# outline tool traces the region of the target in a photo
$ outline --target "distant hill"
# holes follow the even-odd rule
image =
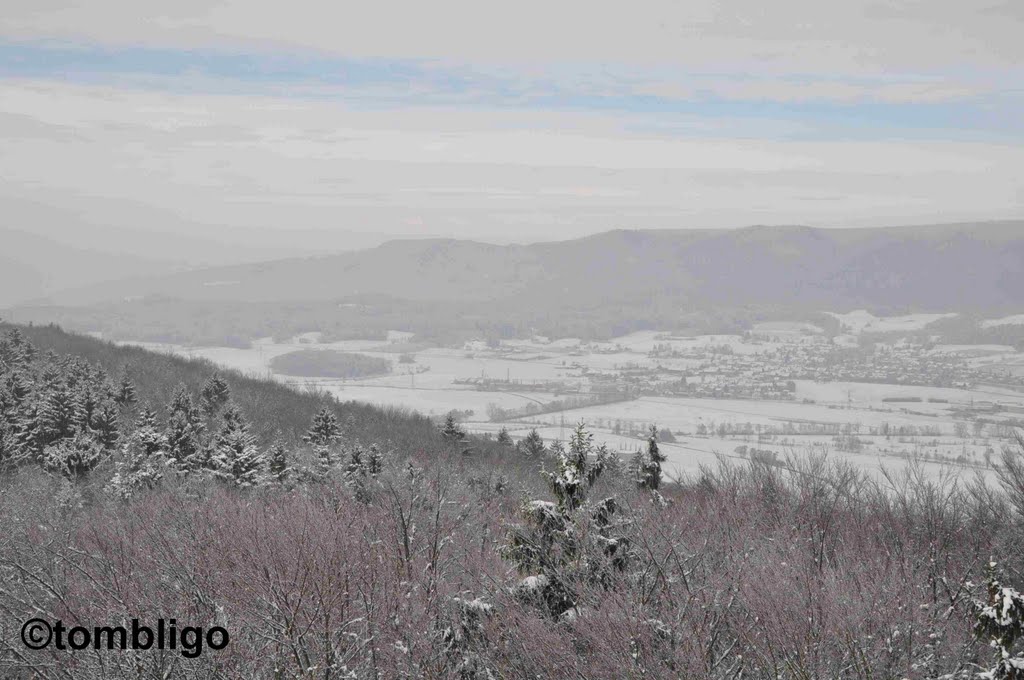
[[[49,219],[45,224],[29,221],[30,226],[23,226],[19,219],[0,217],[0,307],[42,301],[52,303],[51,294],[62,291],[77,290],[103,282],[114,282],[100,289],[121,290],[121,280],[129,278],[153,278],[205,268],[255,262],[330,252],[344,252],[377,245],[385,239],[377,234],[340,230],[292,228],[284,229],[221,227],[199,231],[193,226],[186,229],[93,225],[76,228],[67,226],[68,218],[57,212],[36,217]]]
[[[1019,313],[1024,307],[1024,221],[862,229],[820,229],[797,226],[758,226],[735,230],[613,231],[577,240],[506,246],[459,240],[399,240],[358,252],[207,269],[171,275],[138,277],[66,291],[52,297],[59,306],[12,309],[4,315],[18,321],[56,320],[74,327],[121,335],[203,342],[322,330],[335,339],[395,328],[436,335],[514,335],[534,329],[560,335],[604,336],[649,327],[742,328],[744,318],[866,308],[877,312],[958,311],[980,314]]]
[[[182,267],[179,262],[157,257],[126,257],[95,249],[67,245],[41,235],[25,231],[0,227],[0,306],[9,305],[47,296],[51,293],[69,288],[145,274],[149,276],[168,274]]]
[[[828,308],[894,306],[945,309],[963,307],[1007,308],[1024,304],[1024,221],[873,229],[818,229],[806,227],[755,227],[733,230],[614,231],[572,241],[503,246],[460,240],[395,240],[372,249],[323,257],[286,259],[264,263],[215,268],[162,276],[138,277],[53,295],[56,304],[90,304],[148,295],[159,295],[191,300],[277,301],[336,299],[354,295],[381,294],[409,300],[470,301],[520,299],[526,304],[558,297],[580,303],[626,301],[649,296],[666,297],[683,304],[801,304]]]

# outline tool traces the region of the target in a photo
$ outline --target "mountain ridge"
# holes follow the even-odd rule
[[[674,329],[686,332],[739,332],[760,321],[784,318],[821,321],[821,313],[866,309],[880,316],[927,312],[958,312],[962,318],[992,318],[1024,312],[1024,220],[876,229],[819,229],[802,226],[767,226],[730,230],[617,230],[566,241],[500,245],[455,239],[397,240],[364,251],[199,270],[162,277],[142,277],[68,291],[48,303],[10,307],[0,313],[11,321],[50,323],[115,338],[163,342],[241,346],[264,336],[283,338],[315,329],[331,339],[382,338],[395,328],[444,344],[475,337],[502,338],[540,335],[605,339],[642,329]]]
[[[1024,220],[864,229],[825,229],[803,226],[754,226],[731,230],[614,230],[572,240],[503,245],[453,238],[392,240],[366,250],[309,257],[296,257],[107,282],[53,295],[50,302],[65,305],[88,305],[156,295],[188,300],[282,301],[340,299],[361,295],[384,295],[412,301],[483,302],[524,298],[524,302],[564,295],[586,303],[668,293],[684,304],[710,303],[730,306],[787,303],[835,307],[892,305],[928,308],[969,305],[998,310],[1024,304]]]

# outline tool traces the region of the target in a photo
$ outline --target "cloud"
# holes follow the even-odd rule
[[[296,226],[407,233],[413,223],[426,232],[494,239],[562,238],[614,227],[734,226],[758,222],[841,223],[853,216],[905,220],[1011,215],[1020,208],[1024,151],[1016,144],[939,141],[850,141],[743,139],[729,135],[728,127],[695,134],[644,131],[633,118],[604,113],[408,108],[384,112],[360,110],[337,101],[225,95],[188,95],[49,82],[0,80],[0,114],[20,121],[18,128],[0,128],[0,172],[5,178],[0,198],[8,206],[36,200],[62,206],[88,223],[139,223],[137,206],[146,206],[166,224],[170,214],[183,225]],[[60,140],[33,131],[51,128],[62,131]],[[119,207],[128,197],[134,205],[127,213]]]
[[[136,224],[148,209],[154,221],[200,229],[211,225],[345,227],[407,233],[409,225],[434,233],[511,239],[512,224],[539,238],[561,238],[613,227],[733,226],[757,222],[924,221],[1019,215],[1024,197],[1021,168],[1024,94],[1014,83],[1024,82],[1024,4],[1016,0],[851,0],[839,3],[810,0],[652,0],[636,3],[579,0],[482,3],[472,0],[348,4],[327,0],[284,3],[183,0],[173,3],[119,0],[8,0],[0,21],[0,206],[49,203],[86,222]]]
[[[1017,1],[914,0],[898,3],[870,0],[824,3],[819,0],[779,0],[770,4],[755,0],[651,0],[629,3],[583,0],[565,0],[555,3],[537,0],[500,4],[463,0],[438,0],[429,3],[389,0],[354,5],[327,0],[284,3],[255,3],[242,0],[182,0],[172,3],[132,0],[9,0],[0,19],[0,34],[11,39],[56,39],[92,41],[117,45],[142,45],[193,48],[208,46],[270,46],[356,56],[449,59],[465,63],[527,63],[572,62],[685,66],[753,64],[790,71],[809,64],[829,72],[932,69],[951,65],[1016,66],[1024,55],[1020,39],[1024,13]]]

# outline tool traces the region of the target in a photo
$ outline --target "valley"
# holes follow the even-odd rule
[[[946,314],[883,317],[859,312],[837,316],[841,333],[828,335],[812,324],[800,322],[764,322],[741,334],[684,336],[649,330],[598,342],[540,337],[497,341],[468,341],[459,346],[433,346],[418,342],[409,332],[390,331],[386,339],[322,342],[320,333],[309,332],[282,342],[265,337],[244,348],[137,343],[154,350],[205,359],[255,377],[272,378],[302,390],[325,391],[341,400],[415,410],[438,420],[452,411],[468,432],[493,436],[504,428],[517,441],[535,428],[545,441],[565,440],[577,422],[585,421],[598,442],[627,457],[642,447],[651,424],[671,435],[661,437],[669,474],[690,475],[722,456],[734,459],[755,457],[781,462],[788,456],[826,453],[872,473],[915,465],[934,478],[950,471],[991,477],[1002,448],[1013,443],[1014,428],[1024,424],[1024,354],[1010,346],[921,344],[918,336],[894,337],[893,333],[917,333]],[[310,353],[319,349],[351,353],[391,365],[387,374],[364,378],[294,377],[273,372],[274,359],[299,351]]]

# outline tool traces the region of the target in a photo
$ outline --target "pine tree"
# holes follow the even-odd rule
[[[37,400],[33,400],[22,408],[14,428],[14,435],[18,458],[39,457],[45,445],[43,438],[43,411],[41,403]]]
[[[581,422],[577,425],[570,438],[568,451],[563,451],[557,460],[558,469],[554,472],[545,472],[550,487],[557,500],[560,509],[570,512],[577,509],[585,500],[587,491],[596,481],[604,470],[604,461],[599,461],[594,465],[588,465],[588,458],[593,447],[592,440],[594,436],[585,429],[585,425]]]
[[[625,523],[615,520],[619,507],[613,497],[589,504],[586,497],[608,465],[609,452],[603,447],[597,450],[593,464],[589,459],[594,449],[591,436],[581,422],[574,431],[567,450],[558,446],[557,471],[544,473],[556,502],[537,500],[525,502],[522,511],[523,523],[512,526],[502,552],[525,577],[514,592],[518,597],[539,607],[556,619],[577,610],[578,596],[574,585],[584,580],[610,589],[615,573],[626,569],[630,556],[629,541],[619,531]]]
[[[77,430],[87,433],[91,431],[92,422],[99,404],[98,396],[92,388],[92,385],[87,383],[79,387],[74,396],[75,425]]]
[[[31,382],[20,372],[15,372],[10,375],[8,383],[8,392],[12,400],[11,407],[16,408],[22,406],[31,393]]]
[[[656,427],[652,425],[648,437],[646,454],[638,452],[633,461],[633,467],[637,485],[640,489],[654,491],[659,490],[662,480],[662,464],[667,459],[665,455],[661,453],[657,442],[658,434]]]
[[[454,417],[454,414],[450,412],[446,417],[444,424],[440,428],[440,433],[443,440],[454,450],[458,450],[464,455],[470,453],[470,449],[466,444],[467,433],[457,423]]]
[[[228,385],[223,379],[217,371],[208,378],[201,391],[200,396],[200,400],[203,412],[209,417],[214,416],[230,399],[230,390]]]
[[[167,443],[153,425],[144,425],[135,430],[122,447],[121,459],[117,464],[115,473],[106,487],[106,491],[124,500],[128,500],[142,490],[151,489],[159,485],[163,478],[164,452],[160,447],[160,442]]]
[[[341,432],[335,415],[329,408],[324,407],[315,415],[311,426],[307,433],[303,438],[304,441],[314,446],[320,446],[329,447],[340,439]]]
[[[73,436],[77,428],[78,421],[73,396],[65,389],[54,389],[47,394],[42,404],[39,414],[39,427],[40,443],[44,447],[66,438]]]
[[[986,568],[987,578],[985,600],[974,602],[976,619],[975,630],[980,639],[987,639],[989,647],[995,651],[995,667],[977,676],[994,680],[1019,680],[1024,677],[1024,649],[1015,651],[1020,640],[1024,638],[1024,595],[1016,590],[1001,583],[995,562],[990,562]]]
[[[365,449],[358,442],[348,449],[348,459],[345,464],[344,473],[346,482],[353,490],[358,501],[369,502],[370,496],[368,485],[369,481],[375,479],[383,469],[384,457],[382,453],[376,445],[371,445],[369,449]]]
[[[103,452],[98,443],[81,433],[74,437],[59,439],[44,450],[42,458],[43,467],[48,471],[60,474],[73,481],[84,476],[99,464],[103,457]]]
[[[13,328],[0,337],[0,366],[12,369],[19,369],[28,365],[37,355],[37,351],[33,345],[26,340],[19,329]]]
[[[513,441],[506,427],[502,427],[497,436],[497,443],[504,447],[513,447]]]
[[[453,413],[449,412],[446,417],[444,424],[440,428],[441,435],[447,442],[452,443],[462,441],[466,436],[466,432],[457,424]]]
[[[145,427],[157,429],[157,417],[156,413],[148,403],[140,410],[135,423],[136,428],[141,428]]]
[[[239,411],[232,405],[228,405],[222,414],[223,424],[214,441],[211,464],[216,478],[239,487],[255,487],[259,481],[259,472],[263,465],[263,457],[256,446],[255,439],[251,434]]]
[[[536,429],[531,429],[527,436],[521,442],[523,451],[528,455],[535,457],[543,455],[545,451],[544,441],[539,434]]]
[[[16,435],[12,427],[4,420],[0,420],[0,472],[15,464],[18,452]]]
[[[137,439],[139,445],[147,456],[151,456],[157,453],[167,453],[170,447],[167,438],[158,426],[155,412],[147,405],[140,412],[136,420],[133,436]]]
[[[183,384],[176,392],[169,407],[169,414],[165,431],[169,453],[180,469],[193,470],[203,467],[206,461],[202,438],[205,427],[199,410],[194,404],[191,396]]]
[[[90,428],[95,438],[105,450],[110,450],[115,446],[120,436],[119,429],[119,419],[118,410],[113,401],[104,401],[96,408],[90,424]]]
[[[312,447],[316,462],[315,469],[316,474],[323,476],[327,474],[334,463],[334,446],[342,435],[335,415],[328,407],[324,407],[314,416],[311,426],[303,438],[304,442],[309,443]]]
[[[127,370],[127,366],[122,371],[118,386],[115,392],[114,400],[121,408],[129,408],[135,404],[137,400],[137,396],[135,386]]]
[[[279,483],[283,483],[287,480],[291,473],[291,469],[288,465],[287,452],[285,446],[280,442],[275,442],[268,452],[268,469],[271,478]]]

